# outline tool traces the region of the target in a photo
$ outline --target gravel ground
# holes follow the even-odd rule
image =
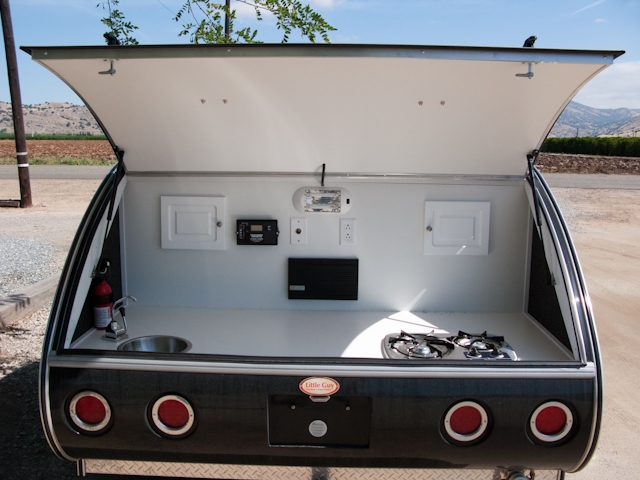
[[[640,360],[631,355],[618,355],[622,351],[628,351],[628,332],[637,328],[637,312],[640,307],[637,286],[640,275],[640,254],[637,249],[637,239],[640,234],[640,190],[619,190],[554,189],[554,193],[570,227],[581,259],[594,305],[606,370],[605,412],[598,450],[589,465],[580,473],[567,475],[568,480],[589,480],[597,478],[636,479],[640,463],[640,443],[628,441],[635,436],[640,425],[640,398],[638,386],[630,380],[640,368]],[[47,308],[17,322],[0,333],[0,452],[0,480],[25,479],[65,480],[75,478],[75,465],[54,456],[45,440],[40,423],[37,392],[40,351],[48,314]],[[78,223],[99,181],[64,181],[44,180],[31,183],[37,205],[29,211],[0,208],[0,288],[14,289],[4,285],[7,270],[6,258],[19,259],[21,275],[15,275],[16,286],[20,281],[31,284],[45,268],[60,268]],[[14,256],[4,251],[5,246],[26,244],[37,253],[27,258],[18,253]],[[16,182],[0,180],[0,198],[10,197]],[[90,475],[89,478],[128,478]]]
[[[56,458],[45,440],[40,421],[38,399],[38,372],[42,341],[47,322],[50,307],[46,307],[6,328],[0,335],[0,432],[0,480],[29,480],[33,479],[62,480],[77,478],[75,464]],[[11,293],[61,271],[68,250],[80,220],[100,180],[32,180],[31,184],[35,206],[29,209],[0,208],[0,296]],[[19,198],[18,181],[0,179],[0,198]]]
[[[33,237],[11,238],[0,234],[0,298],[27,286],[34,284],[52,275],[60,272],[61,268],[60,262],[55,259],[55,247],[51,244],[44,243],[38,239]]]
[[[75,464],[59,459],[53,455],[45,439],[40,422],[37,392],[39,363],[42,340],[46,326],[49,306],[7,328],[0,336],[0,396],[2,403],[0,415],[0,477],[4,480],[28,480],[32,479],[53,480],[64,480],[76,478]]]
[[[40,423],[37,393],[39,360],[50,307],[48,306],[6,328],[0,335],[0,396],[3,406],[0,411],[0,478],[5,479],[68,479],[77,478],[74,464],[57,458],[52,453],[45,439]],[[64,259],[59,247],[47,242],[43,238],[0,235],[0,298],[60,272]],[[3,216],[3,226],[11,220]]]

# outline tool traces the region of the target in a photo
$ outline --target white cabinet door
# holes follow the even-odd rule
[[[174,196],[161,196],[161,236],[163,249],[216,250],[225,250],[225,231],[226,227],[225,214],[225,197],[220,196],[202,197]]]
[[[490,202],[482,201],[425,201],[424,250],[424,255],[487,255],[489,242],[490,208]]]

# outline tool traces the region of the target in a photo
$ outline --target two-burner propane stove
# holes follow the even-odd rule
[[[515,352],[502,336],[492,335],[485,332],[478,334],[469,334],[460,330],[456,336],[447,336],[437,335],[432,332],[427,334],[410,334],[401,330],[400,334],[392,334],[385,336],[382,347],[384,358],[397,359],[428,360],[434,359],[465,360],[513,361],[518,359]]]

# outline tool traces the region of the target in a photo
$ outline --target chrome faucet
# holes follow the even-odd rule
[[[112,320],[107,329],[105,335],[101,338],[108,340],[116,341],[117,342],[123,340],[128,337],[127,332],[127,325],[124,306],[129,298],[135,302],[137,299],[130,294],[115,301],[112,307]],[[122,318],[122,325],[119,324],[116,319],[116,313],[119,313]]]

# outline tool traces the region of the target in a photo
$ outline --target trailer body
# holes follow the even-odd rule
[[[579,89],[623,52],[476,47],[271,45],[195,46],[31,47],[24,49],[76,91],[99,121],[120,160],[96,193],[79,228],[61,278],[44,341],[40,381],[41,415],[48,440],[56,455],[78,462],[80,472],[255,479],[276,476],[283,478],[501,478],[520,473],[537,478],[559,478],[584,466],[595,450],[602,409],[602,376],[598,341],[589,298],[571,236],[551,192],[534,165],[537,152],[560,113]],[[115,299],[126,305],[126,323],[117,307],[106,330],[96,329],[96,286],[106,275]]]

